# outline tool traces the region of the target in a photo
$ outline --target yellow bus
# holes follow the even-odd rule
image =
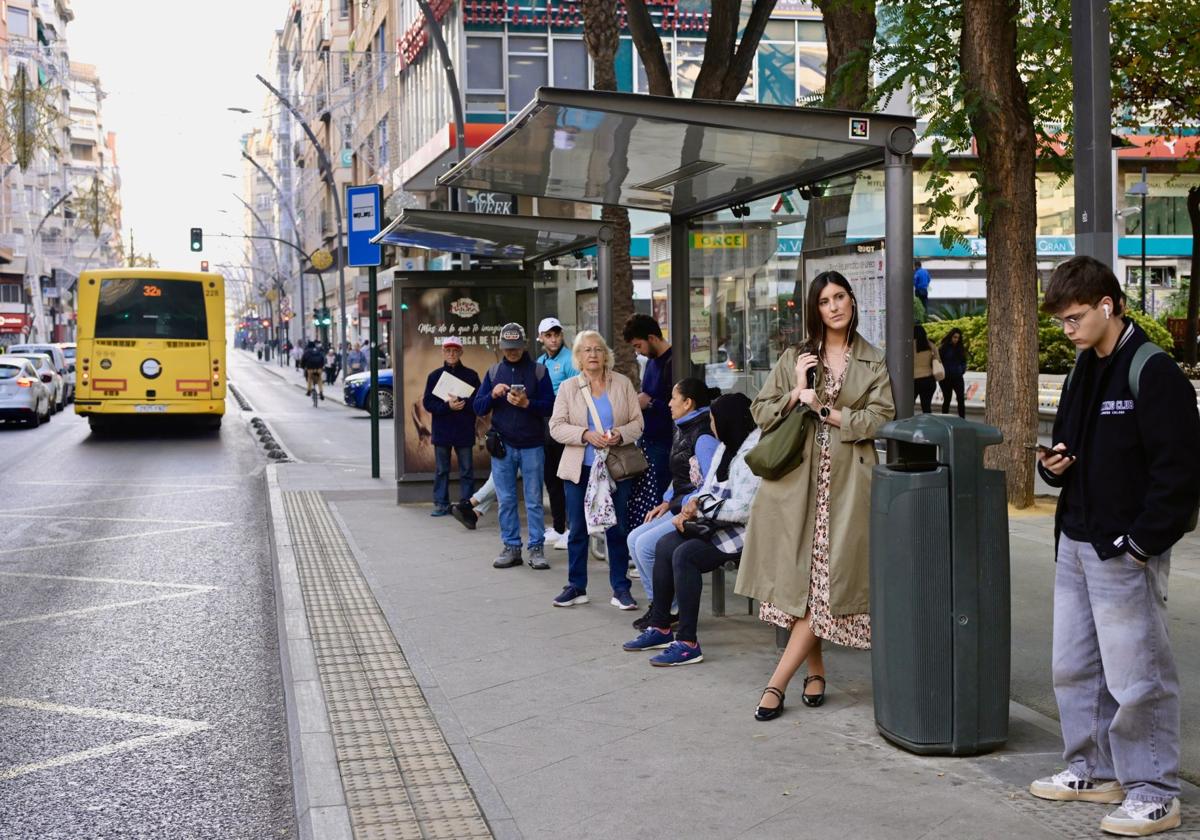
[[[127,416],[183,416],[202,420],[210,429],[220,428],[226,395],[225,318],[224,278],[219,274],[178,272],[155,269],[118,268],[83,272],[77,286],[76,413],[87,417],[93,431],[100,431]]]

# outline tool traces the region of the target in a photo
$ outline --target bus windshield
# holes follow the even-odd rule
[[[95,338],[155,338],[179,340],[207,340],[208,335],[206,310],[202,284],[198,282],[136,278],[114,278],[101,280],[94,333]]]

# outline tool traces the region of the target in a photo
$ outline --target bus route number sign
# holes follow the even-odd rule
[[[143,296],[148,297],[162,297],[162,290],[159,286],[147,284],[143,286]]]

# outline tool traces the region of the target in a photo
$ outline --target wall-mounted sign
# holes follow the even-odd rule
[[[471,212],[490,214],[517,214],[517,201],[515,195],[497,192],[468,190],[466,197],[466,209]]]
[[[696,249],[741,249],[746,247],[746,237],[744,233],[692,233],[692,247]]]

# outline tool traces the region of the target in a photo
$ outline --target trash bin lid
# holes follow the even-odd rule
[[[974,436],[976,449],[1001,443],[1004,436],[999,429],[986,424],[971,422],[953,415],[921,414],[912,417],[889,422],[882,427],[878,434],[879,438],[907,443],[934,446],[945,452],[953,440],[963,441],[964,436]]]

